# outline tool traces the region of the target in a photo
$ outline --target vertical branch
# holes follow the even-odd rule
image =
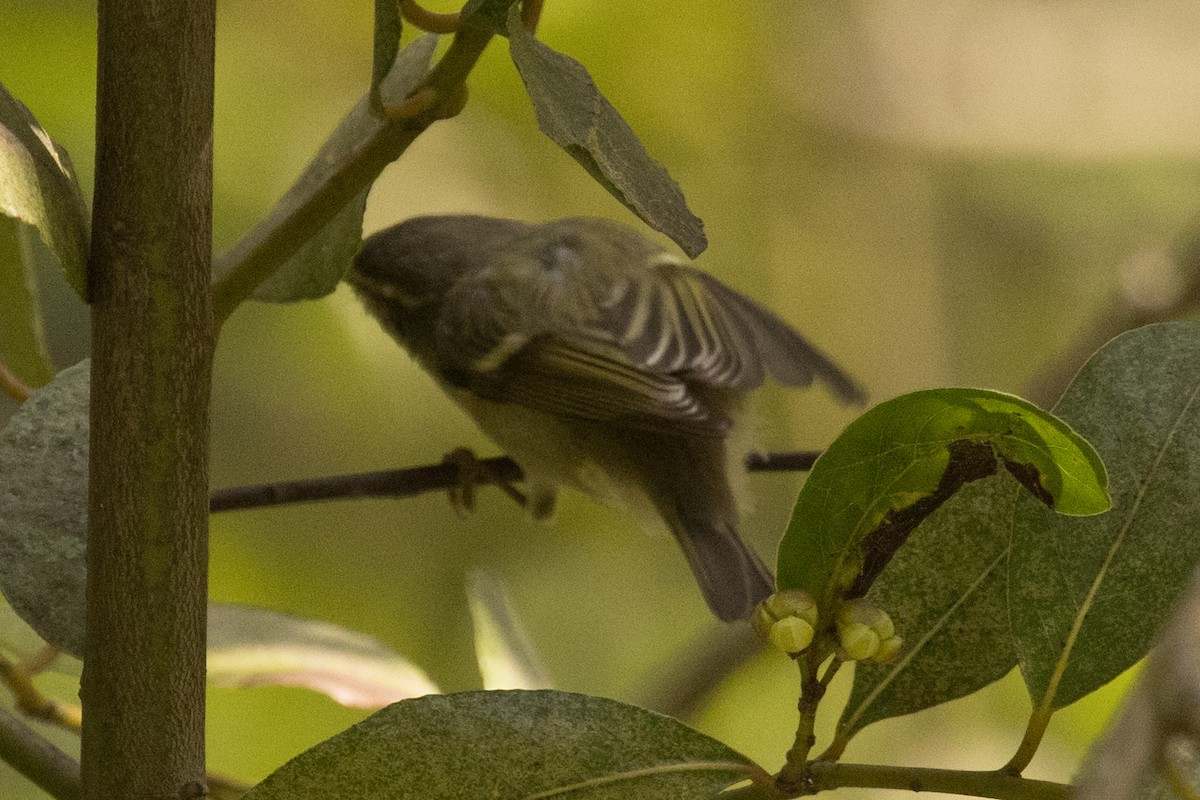
[[[89,290],[93,310],[86,659],[81,690],[84,707],[82,770],[85,798],[184,798],[204,795],[204,669],[207,545],[208,398],[214,341],[210,290],[214,0],[99,0],[96,178]]]

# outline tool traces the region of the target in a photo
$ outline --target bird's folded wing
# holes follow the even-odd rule
[[[770,311],[697,269],[665,263],[641,277],[628,280],[604,311],[601,322],[634,363],[656,373],[669,374],[712,386],[750,390],[762,384],[767,370],[784,385],[807,386],[817,377],[826,383],[843,402],[860,402],[863,396],[858,386],[830,360]]]
[[[600,338],[562,339],[542,335],[513,350],[501,363],[480,362],[487,369],[477,369],[471,374],[470,389],[488,399],[517,404],[556,415],[609,424],[619,428],[680,435],[725,436],[731,425],[729,418],[707,406],[677,377],[651,372],[632,363],[621,348]]]
[[[765,374],[753,331],[741,315],[734,313],[711,292],[698,271],[675,264],[666,264],[622,283],[608,305],[602,309],[601,324],[633,362],[656,374],[672,375],[711,386],[749,390],[762,384]]]
[[[693,271],[693,279],[704,282],[711,298],[730,316],[734,318],[753,335],[761,361],[777,381],[790,386],[809,386],[815,377],[824,382],[843,403],[863,403],[867,399],[864,390],[825,355],[786,323],[769,310],[704,273]]]

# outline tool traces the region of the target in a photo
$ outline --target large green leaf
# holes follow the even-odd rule
[[[50,383],[38,390],[12,415],[0,435],[0,589],[20,616],[47,641],[70,654],[82,655],[84,638],[84,613],[86,514],[89,438],[88,434],[89,364],[86,360],[59,373]]]
[[[361,243],[363,213],[369,189],[363,189],[273,273],[255,289],[253,297],[260,301],[285,302],[320,298],[332,292],[348,269]],[[225,263],[234,263],[251,250],[272,230],[341,170],[350,159],[388,123],[371,110],[374,91],[356,104],[322,146],[294,184],[280,199],[263,221],[221,260]],[[386,102],[400,103],[425,76],[437,41],[437,36],[424,36],[411,42],[399,55],[378,90]]]
[[[1012,395],[977,389],[939,389],[911,393],[881,404],[855,420],[819,458],[801,492],[778,555],[779,589],[804,589],[815,597],[824,615],[837,593],[863,594],[917,525],[965,484],[992,474],[1002,465],[1044,503],[1065,514],[1096,514],[1109,508],[1104,467],[1094,450],[1063,421]]]
[[[213,603],[208,608],[207,681],[216,686],[256,686],[271,685],[298,686],[320,692],[349,707],[376,709],[394,702],[437,692],[437,688],[420,669],[374,638],[329,623],[297,617],[248,605]]]
[[[550,691],[497,691],[435,696],[397,703],[291,760],[246,795],[245,800],[289,800],[300,797],[337,797],[343,800],[474,800],[554,798],[581,800],[700,800],[748,777],[752,766],[745,757],[673,719],[607,699]]]
[[[844,741],[872,722],[914,712],[967,695],[1004,676],[1017,665],[1006,608],[1005,581],[1013,502],[1021,489],[1010,477],[1000,474],[968,485],[922,522],[869,591],[868,599],[890,614],[905,642],[900,658],[890,664],[857,663],[852,694],[843,712],[836,736]]]
[[[29,110],[0,84],[0,214],[33,226],[64,268],[68,282],[86,300],[86,266],[88,243],[88,218],[86,206],[67,152],[54,143]]]
[[[650,157],[634,132],[599,90],[584,66],[535,39],[521,24],[519,7],[509,9],[508,28],[511,55],[535,108],[540,129],[577,161],[610,193],[652,227],[668,235],[691,257],[699,255],[707,246],[702,221],[691,212],[679,187],[664,168]]]
[[[1021,667],[1035,704],[1059,709],[1103,685],[1144,656],[1200,558],[1200,325],[1190,321],[1149,326],[1118,336],[1096,354],[1080,372],[1055,411],[1097,446],[1112,477],[1113,512],[1095,519],[1061,519],[1022,499],[1015,511],[1009,581],[1009,604]]]
[[[14,218],[0,217],[0,355],[12,371],[30,385],[41,386],[54,376],[44,341],[42,324],[33,277],[34,258],[32,253],[34,228]]]

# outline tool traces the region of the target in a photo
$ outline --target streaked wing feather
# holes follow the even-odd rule
[[[724,436],[730,428],[730,421],[701,404],[683,381],[671,376],[649,372],[633,364],[619,348],[602,340],[584,339],[561,340],[550,337],[540,337],[527,344],[494,370],[474,373],[471,387],[476,393],[493,400],[513,403],[552,414],[605,423],[621,428],[683,435]]]
[[[863,403],[867,399],[863,389],[819,350],[812,345],[790,326],[767,309],[704,273],[694,271],[715,300],[730,316],[738,319],[754,336],[759,357],[776,380],[788,386],[809,386],[816,377],[826,383],[840,400],[847,403]]]
[[[611,303],[602,310],[601,325],[618,343],[630,360],[648,370],[661,375],[673,375],[710,386],[751,389],[761,385],[765,374],[756,352],[756,336],[741,316],[729,313],[698,277],[702,273],[674,264],[664,264],[647,273],[627,278],[629,286],[623,286]]]

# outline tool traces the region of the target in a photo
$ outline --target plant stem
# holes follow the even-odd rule
[[[0,760],[11,766],[57,800],[78,800],[81,796],[80,765],[69,756],[44,739],[19,719],[5,710],[0,709]]]
[[[32,389],[17,377],[9,368],[2,358],[0,361],[0,391],[18,403],[22,403],[32,394]]]
[[[801,689],[798,704],[799,720],[794,742],[786,757],[786,763],[777,778],[777,786],[782,793],[800,792],[808,781],[808,756],[815,743],[815,722],[817,710],[827,688],[827,682],[817,677],[820,665],[829,652],[815,643],[796,660],[801,676]],[[837,670],[835,661],[829,671]]]
[[[453,33],[458,30],[460,18],[459,12],[445,13],[431,12],[413,0],[403,0],[401,6],[404,19],[405,19],[426,32],[441,34]]]
[[[85,663],[81,683],[83,705],[82,774],[86,800],[201,797],[204,793],[205,632],[206,619],[209,398],[214,340],[210,294],[213,84],[215,25],[215,0],[161,0],[153,3],[99,0],[96,176],[89,277],[92,306],[92,345]]]
[[[477,14],[461,25],[450,48],[421,84],[410,94],[410,100],[429,99],[413,103],[410,111],[403,104],[396,115],[357,151],[350,156],[346,164],[284,219],[265,221],[253,229],[218,261],[217,271],[220,276],[213,285],[214,314],[219,327],[247,297],[309,238],[310,233],[324,226],[353,198],[370,185],[388,164],[397,159],[432,122],[456,115],[465,100],[465,79],[494,35],[492,27]]]
[[[29,716],[59,726],[78,734],[81,728],[81,715],[78,707],[66,705],[46,696],[39,691],[32,681],[32,673],[0,654],[0,679],[12,692],[17,710]]]
[[[1012,775],[1020,775],[1031,761],[1040,745],[1053,713],[1046,702],[1034,709],[1019,747],[1009,761],[1001,770]]]
[[[1071,789],[1069,785],[1023,778],[1001,771],[963,771],[939,769],[851,764],[815,761],[809,764],[808,775],[810,790],[815,792],[848,787],[898,789],[916,792],[934,792],[996,798],[1000,800],[1069,800]]]

